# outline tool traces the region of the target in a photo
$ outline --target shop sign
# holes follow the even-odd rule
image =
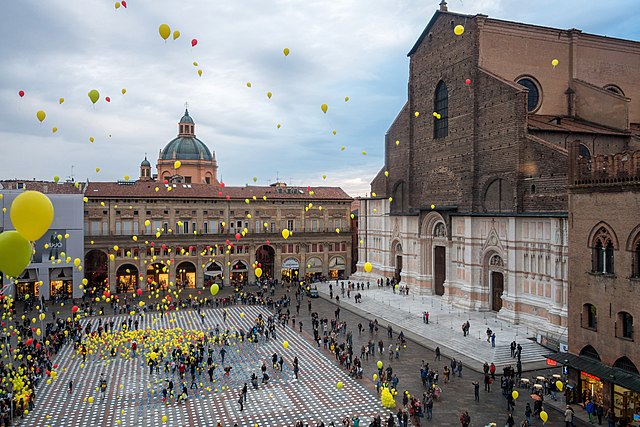
[[[546,364],[549,366],[556,366],[557,364],[557,362],[556,361],[549,358],[546,358]]]
[[[286,260],[285,260],[282,265],[282,268],[289,269],[298,269],[299,267],[299,262],[294,258],[290,258]]]
[[[600,381],[602,380],[598,377],[594,375],[587,373],[583,371],[581,371],[581,375],[587,378],[592,379],[596,381]]]

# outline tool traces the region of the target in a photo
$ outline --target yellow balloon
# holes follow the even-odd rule
[[[281,233],[283,238],[287,240],[290,235],[290,231],[287,229],[283,229]]]
[[[564,385],[562,381],[558,380],[555,384],[557,389],[562,392],[564,387]]]
[[[173,39],[175,40],[179,38],[181,34],[180,31],[176,30],[173,33]]]
[[[284,341],[283,344],[283,348],[286,349],[290,346],[289,345],[288,341]]]
[[[200,77],[201,77],[203,72],[200,68],[197,72]]]
[[[378,375],[377,374],[373,374],[373,381],[376,381],[378,379]]]
[[[557,59],[553,59],[552,61],[552,65],[554,68],[559,64],[559,60]]]
[[[0,234],[0,271],[9,276],[18,277],[30,263],[32,252],[32,248],[30,243],[26,238],[16,231],[6,231]]]
[[[539,415],[543,422],[544,423],[546,423],[548,419],[548,415],[546,411],[541,411]]]
[[[53,127],[52,129],[52,133],[56,133],[58,130],[58,128],[57,127]]]
[[[383,365],[382,361],[378,361],[377,364],[378,369],[382,369]]]
[[[250,82],[247,82],[246,85],[247,87],[251,88],[252,86]]]
[[[343,383],[342,381],[338,381],[336,385],[338,390],[341,390],[343,387]]]
[[[116,10],[120,8],[121,5],[120,2],[115,2],[115,8]]]
[[[10,216],[13,226],[22,236],[31,241],[35,241],[44,235],[51,225],[54,217],[54,209],[53,205],[48,197],[42,193],[35,191],[26,191],[14,199],[10,209]]]
[[[96,90],[94,89],[88,92],[88,96],[93,104],[94,104],[99,100],[100,96],[99,92]]]
[[[210,288],[210,291],[213,297],[214,296],[219,292],[219,287],[216,283],[212,284]]]
[[[167,416],[165,415],[163,416],[162,417],[162,422],[165,423],[167,422]]]
[[[159,26],[159,30],[158,30],[161,37],[165,40],[167,40],[171,33],[170,27],[166,24],[162,24]]]
[[[38,112],[37,110],[36,116],[39,121],[42,122],[44,121],[46,117],[46,113],[44,111],[40,110]]]
[[[364,267],[365,272],[369,273],[370,272],[372,271],[372,264],[369,262],[365,262]]]
[[[321,110],[326,114],[328,109],[328,105],[326,104],[322,104],[321,106]]]
[[[150,220],[145,220],[144,225],[146,226],[150,226],[151,223]]]
[[[179,169],[181,166],[181,161],[177,160],[174,163],[174,169]]]
[[[62,96],[60,99],[59,97],[59,104],[63,104],[65,100]]]
[[[519,395],[518,391],[514,390],[513,392],[512,390],[512,396],[514,400],[518,399]]]
[[[454,34],[458,36],[462,35],[464,33],[465,29],[463,25],[462,25],[459,24],[454,27]]]
[[[267,92],[267,96],[270,100],[272,96],[272,92]]]
[[[288,48],[284,48],[283,51],[283,53],[285,57],[289,55],[290,51],[290,49]]]
[[[126,94],[127,91],[124,87],[121,91],[121,92],[123,95]]]
[[[255,269],[255,274],[257,278],[260,278],[262,276],[263,272],[261,268],[259,267]]]

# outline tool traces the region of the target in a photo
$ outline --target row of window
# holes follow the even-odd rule
[[[159,230],[165,233],[169,233],[169,228],[173,234],[188,234],[192,233],[205,234],[220,234],[241,232],[245,229],[253,233],[275,233],[279,232],[276,222],[266,222],[259,220],[252,222],[245,220],[232,220],[228,222],[214,220],[201,222],[203,227],[199,228],[197,222],[182,221],[171,228],[168,222],[154,220],[147,226],[140,226],[138,221],[131,220],[115,221],[115,230],[114,235],[138,235],[141,229],[142,234],[154,234]],[[302,222],[291,219],[281,221],[281,229],[298,232],[320,232],[349,231],[349,223],[341,218],[327,220],[325,228],[325,220],[308,219],[302,228]],[[110,235],[107,221],[88,221],[84,223],[85,234],[93,236]]]
[[[300,253],[300,245],[288,244],[282,245],[282,253],[292,254],[296,254]],[[327,246],[328,252],[340,251],[344,252],[347,250],[346,243],[329,243]],[[313,253],[320,253],[324,252],[325,246],[322,244],[316,244],[314,243],[309,245],[309,249],[308,252]]]
[[[592,272],[600,274],[611,275],[615,274],[615,267],[614,260],[615,252],[619,250],[615,236],[611,229],[606,226],[599,226],[591,239],[592,259]],[[631,278],[640,278],[640,231],[633,240],[629,249],[632,253]]]
[[[179,256],[196,256],[200,252],[204,250],[207,256],[224,255],[228,249],[230,254],[250,254],[250,246],[246,245],[237,245],[233,244],[229,245],[223,244],[218,245],[210,245],[205,248],[200,249],[196,246],[180,247],[171,248],[165,245],[156,247],[152,246],[146,248],[146,257],[161,256],[165,257],[170,255]],[[346,252],[348,246],[344,243],[337,243],[321,244],[313,243],[308,245],[310,253],[320,253],[324,252],[326,247],[328,252]],[[113,254],[117,257],[135,258],[139,257],[139,248],[120,248]],[[281,251],[284,254],[296,254],[300,253],[300,244],[284,244]]]
[[[633,317],[630,313],[623,311],[617,313],[617,319],[615,323],[615,336],[620,338],[633,339]],[[597,309],[595,305],[588,303],[583,305],[581,320],[582,327],[596,331],[598,328],[598,320]]]

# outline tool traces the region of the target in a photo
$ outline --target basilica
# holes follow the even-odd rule
[[[357,281],[393,277],[418,293],[442,296],[442,300],[467,310],[494,311],[505,323],[527,325],[532,335],[566,349],[569,286],[568,273],[568,232],[571,226],[567,195],[569,144],[576,143],[576,155],[590,164],[591,157],[640,148],[640,86],[636,78],[640,59],[640,43],[584,33],[577,29],[557,29],[450,12],[444,0],[408,54],[410,59],[407,101],[385,135],[385,163],[371,184],[371,197],[360,200],[358,232],[364,244],[359,247]],[[374,266],[369,274],[362,269],[367,260]]]

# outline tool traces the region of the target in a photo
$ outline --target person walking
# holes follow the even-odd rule
[[[592,425],[594,422],[594,421],[593,417],[595,413],[595,405],[592,400],[589,400],[585,407],[586,412],[587,411],[589,419],[589,421]]]
[[[437,346],[435,350],[435,360],[441,361],[441,352],[439,346]]]
[[[608,423],[608,427],[615,427],[616,422],[616,418],[612,409],[610,407],[607,411],[605,416]]]
[[[241,390],[240,393],[238,395],[238,403],[240,407],[240,412],[242,412],[244,408],[244,403],[243,394]]]
[[[531,425],[531,419],[532,409],[529,402],[526,405],[524,414],[528,425]]]
[[[507,421],[506,419],[505,427],[514,427],[515,423],[515,421],[512,415],[512,413],[509,413],[508,416]]]
[[[460,416],[461,427],[469,427],[469,426],[471,422],[471,418],[468,412],[469,411],[464,411]]]

